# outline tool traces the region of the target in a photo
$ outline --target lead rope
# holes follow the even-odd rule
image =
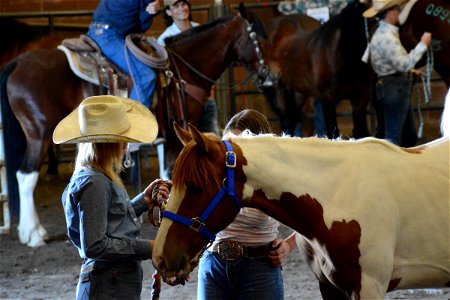
[[[154,187],[152,194],[152,200],[154,207],[158,207],[160,212],[165,209],[166,202],[162,200],[162,196],[160,194],[158,190],[161,185],[165,185],[170,191],[172,185],[166,181]],[[159,300],[159,296],[161,291],[161,276],[156,269],[152,275],[151,294],[151,300]],[[155,219],[153,213],[153,208],[151,212],[149,209],[148,216],[150,221],[155,227],[159,228],[161,221],[160,215],[157,222]]]
[[[421,74],[420,76],[425,103],[428,104],[431,100],[432,95],[431,88],[431,74],[434,64],[434,58],[432,50],[430,46],[427,51],[427,55],[426,74],[424,75]],[[424,126],[423,116],[421,106],[421,94],[420,89],[417,85],[417,109],[418,113],[419,123],[417,134],[417,136],[420,140],[423,136]]]

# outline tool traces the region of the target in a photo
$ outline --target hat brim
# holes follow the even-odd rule
[[[94,143],[123,142],[128,142],[149,143],[156,139],[158,132],[158,124],[153,114],[142,104],[134,100],[122,99],[123,103],[127,106],[127,114],[131,127],[126,131],[119,134],[104,134],[82,135],[81,136],[79,120],[78,108],[71,113],[60,122],[55,129],[53,135],[53,141],[55,144],[68,143],[85,143],[89,142]]]
[[[401,5],[409,1],[410,0],[395,0],[387,3],[382,7],[379,9],[375,9],[373,6],[368,9],[363,13],[363,17],[367,18],[371,18],[382,12],[387,10],[388,9],[398,5]]]

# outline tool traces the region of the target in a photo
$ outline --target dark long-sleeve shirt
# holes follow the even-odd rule
[[[141,223],[138,217],[148,209],[141,193],[131,201],[125,189],[117,186],[103,173],[90,168],[80,170],[75,172],[63,193],[62,199],[68,231],[69,238],[78,249],[81,258],[92,260],[135,260],[148,259],[152,256],[149,240],[139,240]]]

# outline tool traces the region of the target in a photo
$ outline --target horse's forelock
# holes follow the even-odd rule
[[[175,162],[173,172],[173,181],[175,185],[190,183],[200,187],[205,187],[210,188],[221,187],[220,179],[211,166],[205,154],[201,152],[195,143],[189,143],[182,151]]]

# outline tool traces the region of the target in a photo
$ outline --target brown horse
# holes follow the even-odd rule
[[[33,49],[47,48],[50,49],[56,47],[61,42],[61,38],[57,37],[56,35],[50,34],[48,30],[40,29],[28,25],[11,18],[0,18],[0,28],[4,28],[0,33],[0,38],[2,42],[0,45],[0,70],[9,61],[20,54]]]
[[[52,132],[59,121],[76,107],[85,97],[98,93],[98,87],[80,79],[72,73],[63,52],[54,49],[50,50],[36,50],[25,53],[8,64],[4,69],[0,77],[2,115],[5,131],[5,145],[10,198],[12,203],[20,197],[20,217],[18,229],[21,242],[31,246],[43,245],[47,233],[40,223],[34,206],[33,191],[36,185],[40,168],[44,161],[47,152],[52,143]],[[185,83],[184,96],[166,101],[159,99],[155,109],[161,132],[167,140],[165,160],[172,164],[182,146],[176,138],[171,126],[172,116],[180,123],[192,122],[196,123],[203,109],[204,103],[214,82],[234,60],[247,65],[258,64],[255,45],[250,37],[254,20],[252,14],[241,5],[239,14],[232,15],[195,28],[167,41],[167,47],[171,58],[169,71],[173,74],[171,81],[179,84],[171,84],[169,90]],[[177,99],[183,100],[180,107],[171,103],[179,103]],[[176,94],[178,91],[170,91],[169,94]]]
[[[448,221],[449,203],[449,139],[444,138],[416,148],[403,149],[380,139],[370,138],[348,141],[339,141],[322,138],[296,138],[261,135],[228,136],[225,140],[201,133],[191,125],[188,132],[177,127],[177,134],[186,146],[176,160],[170,199],[162,215],[163,219],[155,241],[152,258],[152,263],[166,281],[173,282],[171,277],[186,278],[197,264],[199,257],[216,234],[232,222],[242,206],[257,208],[296,231],[296,242],[319,282],[323,299],[384,299],[385,293],[390,290],[449,286],[450,265],[448,249],[449,231]]]
[[[333,137],[339,136],[339,130],[337,126],[335,105],[343,99],[350,99],[353,109],[354,137],[363,137],[369,135],[366,118],[367,107],[370,94],[371,74],[370,66],[362,62],[361,58],[367,45],[365,25],[362,13],[369,5],[356,1],[349,4],[336,16],[315,30],[301,34],[292,34],[288,31],[289,36],[285,37],[282,43],[274,44],[269,42],[263,45],[263,51],[272,73],[279,74],[280,80],[284,86],[302,94],[308,96],[321,98],[327,130],[327,137]]]
[[[431,48],[433,51],[434,68],[444,81],[449,88],[450,84],[450,1],[444,0],[419,0],[414,4],[406,21],[401,27],[400,33],[402,42],[406,49],[411,49],[415,47],[420,40],[421,35],[425,32],[432,32],[432,44]],[[425,62],[424,58],[418,65],[423,66]]]
[[[302,122],[303,112],[303,108],[305,103],[306,97],[302,97],[293,90],[285,86],[280,79],[275,86],[266,87],[262,87],[261,90],[273,111],[278,115],[281,129],[285,133],[292,135],[296,134],[297,125]],[[265,25],[267,35],[267,39],[266,43],[272,48],[282,47],[283,44],[288,43],[295,36],[302,36],[315,30],[320,27],[320,22],[306,15],[294,14],[295,15],[280,16],[273,19]],[[266,51],[268,47],[266,44]]]

